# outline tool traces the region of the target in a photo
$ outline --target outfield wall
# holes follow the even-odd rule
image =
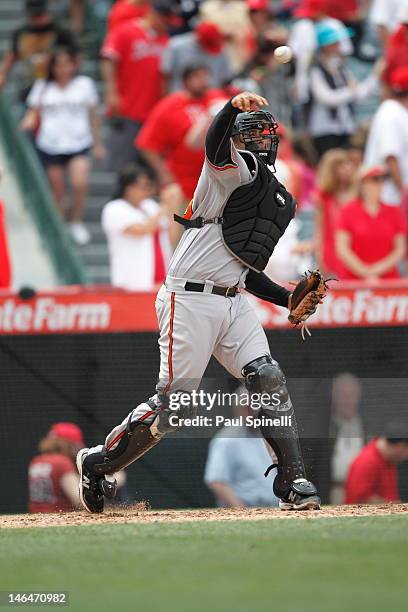
[[[3,476],[7,483],[0,497],[0,512],[21,512],[27,508],[27,464],[35,452],[36,445],[52,423],[58,421],[75,421],[83,428],[88,444],[100,442],[110,427],[118,422],[138,403],[153,393],[159,362],[156,331],[98,331],[92,333],[34,330],[4,330],[4,324],[28,325],[38,308],[39,297],[23,302],[15,296],[3,295],[0,299],[0,319],[4,331],[0,339],[0,440],[3,462]],[[380,433],[382,423],[392,418],[406,419],[408,358],[408,336],[405,324],[376,323],[370,327],[314,328],[312,337],[303,343],[297,330],[266,329],[272,353],[287,374],[303,437],[302,444],[311,477],[316,480],[326,501],[329,486],[328,461],[332,445],[328,435],[329,427],[331,378],[339,372],[350,371],[363,379],[364,391],[362,411],[367,431],[373,434]],[[149,501],[153,507],[209,506],[214,502],[202,481],[208,439],[177,436],[166,439],[129,470],[129,489],[132,499]],[[132,311],[136,327],[146,315],[151,322],[155,315],[142,309],[152,308],[153,297],[131,295],[132,305],[126,308],[127,294],[119,293],[122,312]],[[212,360],[205,375],[205,385],[229,388],[228,375]],[[401,491],[403,499],[408,499],[408,483],[405,468],[402,472]],[[91,292],[86,291],[87,304],[92,302]],[[16,316],[16,307],[28,306]],[[57,303],[61,296],[56,293],[53,297]],[[62,320],[60,314],[53,322]]]

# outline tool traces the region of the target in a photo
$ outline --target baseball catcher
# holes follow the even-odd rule
[[[88,512],[103,512],[105,498],[115,495],[115,483],[109,476],[135,461],[160,441],[169,430],[169,395],[180,390],[187,391],[197,388],[212,354],[235,378],[243,378],[249,392],[280,396],[280,405],[262,405],[261,414],[266,422],[276,422],[275,416],[291,415],[289,427],[261,426],[262,435],[275,453],[278,461],[273,487],[283,510],[317,509],[321,504],[315,486],[306,477],[293,406],[287,389],[285,377],[278,363],[272,358],[264,331],[252,307],[244,295],[243,289],[262,299],[290,309],[290,321],[303,326],[324,296],[325,281],[316,270],[300,282],[292,294],[285,288],[276,284],[262,272],[295,213],[296,201],[272,173],[278,150],[277,124],[271,113],[261,110],[268,102],[260,95],[244,92],[228,101],[212,122],[206,137],[206,157],[193,198],[184,215],[174,217],[186,229],[171,261],[167,277],[157,296],[156,309],[160,332],[160,373],[155,395],[130,412],[123,421],[112,430],[101,445],[83,449],[78,453],[77,464],[80,475],[80,498]]]

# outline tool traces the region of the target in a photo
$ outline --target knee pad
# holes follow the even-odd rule
[[[286,380],[285,376],[277,362],[268,355],[257,358],[245,366],[242,371],[245,381],[245,385],[250,393],[268,394],[272,396],[277,399],[268,406],[265,404],[264,409],[287,413],[288,411],[292,410],[292,405],[286,384]]]

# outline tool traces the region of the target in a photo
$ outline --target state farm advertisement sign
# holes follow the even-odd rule
[[[372,326],[404,326],[408,324],[408,285],[386,289],[362,288],[336,288],[329,292],[324,301],[318,308],[316,313],[308,320],[308,327],[330,328],[341,327]],[[287,320],[287,311],[256,299],[255,308],[262,323],[265,328],[272,328],[291,327]]]
[[[23,300],[16,294],[1,292],[0,297],[0,335],[18,334],[90,333],[158,331],[154,305],[156,295],[143,293],[132,293],[114,289],[97,287],[92,288],[68,287],[52,292],[41,292],[29,299]],[[355,327],[360,326],[404,326],[408,324],[408,281],[389,281],[386,285],[371,287],[347,283],[334,283],[323,304],[319,306],[317,313],[310,318],[310,327],[323,328]],[[287,319],[287,310],[257,299],[247,293],[246,295],[253,305],[263,326],[268,329],[292,328]]]
[[[129,293],[122,291],[97,289],[93,290],[78,288],[63,289],[50,293],[41,292],[31,299],[21,300],[18,295],[0,293],[0,334],[43,334],[66,333],[89,333],[143,331],[157,330],[157,325],[154,307],[155,296],[151,294]]]

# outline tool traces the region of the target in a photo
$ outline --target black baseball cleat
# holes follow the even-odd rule
[[[76,463],[80,478],[79,483],[79,495],[81,503],[88,512],[93,513],[102,513],[104,509],[104,497],[110,499],[114,499],[117,489],[117,485],[116,480],[108,480],[103,477],[99,477],[94,475],[91,469],[88,468],[86,460],[89,450],[87,447],[79,451],[76,458]]]
[[[298,478],[292,482],[288,493],[285,497],[280,499],[279,504],[279,508],[282,510],[300,510],[321,509],[321,502],[320,498],[317,494],[317,490],[313,483],[303,478]]]

